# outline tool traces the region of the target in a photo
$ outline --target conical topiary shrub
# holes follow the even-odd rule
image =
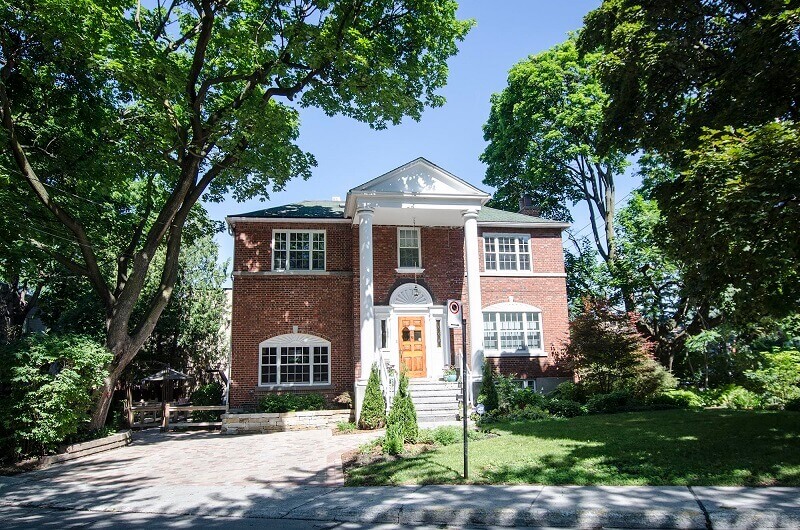
[[[386,423],[386,402],[380,387],[380,379],[377,365],[373,363],[367,386],[359,420],[359,428],[364,429],[377,429],[383,427]]]
[[[491,364],[485,359],[483,367],[481,389],[478,398],[478,402],[483,404],[485,411],[488,412],[496,409],[499,405],[499,401],[494,379],[494,370]]]
[[[411,443],[416,442],[419,432],[416,411],[408,389],[409,383],[408,378],[403,372],[400,377],[398,392],[394,399],[388,418],[387,424],[394,429],[398,429],[402,436],[404,442]]]

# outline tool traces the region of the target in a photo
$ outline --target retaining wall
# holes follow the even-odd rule
[[[302,430],[327,429],[334,429],[338,423],[353,421],[352,410],[348,409],[341,410],[322,410],[276,413],[223,414],[221,432],[225,434],[258,433],[263,433]]]

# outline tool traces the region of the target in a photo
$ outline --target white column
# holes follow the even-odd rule
[[[464,220],[465,254],[467,281],[468,306],[469,312],[468,328],[471,347],[471,368],[474,376],[479,375],[482,368],[483,358],[483,325],[478,244],[477,220],[478,214],[477,210],[467,210],[462,213]]]
[[[359,222],[359,247],[360,279],[360,340],[361,380],[365,380],[369,378],[371,366],[374,361],[375,341],[374,306],[373,281],[373,242],[372,225],[374,209],[366,207],[360,207],[357,211]]]

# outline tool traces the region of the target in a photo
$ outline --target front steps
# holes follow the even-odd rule
[[[409,391],[416,410],[418,422],[423,423],[456,421],[459,417],[461,388],[458,382],[445,382],[440,380],[418,379],[409,379]]]

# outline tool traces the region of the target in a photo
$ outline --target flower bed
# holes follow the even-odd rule
[[[353,421],[351,409],[340,409],[338,410],[314,410],[279,413],[258,413],[236,414],[231,413],[222,415],[222,434],[263,433],[302,430],[329,429],[335,429],[339,423]]]

